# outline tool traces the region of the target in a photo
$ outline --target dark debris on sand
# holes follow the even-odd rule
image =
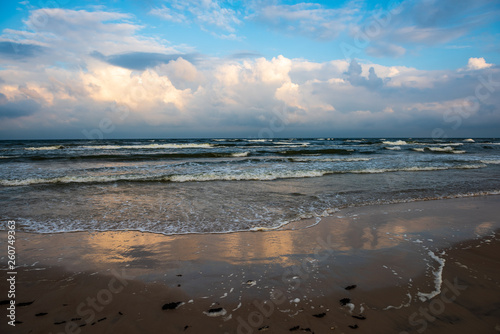
[[[218,313],[223,311],[223,308],[211,308],[213,309],[209,309],[208,312],[209,313]]]
[[[357,285],[350,285],[346,287],[345,286],[345,290],[351,290],[357,287]]]
[[[48,314],[49,313],[43,312],[41,312],[34,315],[38,317],[40,316],[44,316]]]
[[[301,327],[297,325],[298,326],[295,326],[289,329],[289,331],[297,331],[299,330],[303,332],[307,332],[315,334],[314,333],[310,328],[301,328]]]
[[[344,306],[351,302],[350,298],[342,298],[340,301],[341,306]]]
[[[354,324],[355,325],[349,325],[348,327],[352,329],[356,329],[359,328],[358,325]]]
[[[170,302],[172,303],[167,303],[162,306],[162,310],[173,310],[177,308],[181,303],[182,305],[182,302]]]
[[[362,315],[352,315],[353,318],[360,320],[366,320],[366,317]]]
[[[312,315],[317,318],[322,318],[326,316],[326,313],[322,312],[324,313],[314,314]]]

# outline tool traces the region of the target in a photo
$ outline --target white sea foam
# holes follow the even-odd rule
[[[450,167],[440,166],[430,167],[432,166],[424,167],[415,167],[417,166],[411,167],[399,168],[377,169],[368,169],[351,171],[351,173],[362,174],[370,174],[390,172],[406,171],[410,172],[423,171],[436,171],[440,170],[459,169],[476,169],[486,167],[486,164],[476,164],[474,165],[463,165]]]
[[[203,313],[208,316],[211,317],[216,317],[223,316],[228,313],[227,312],[224,308],[220,308],[220,310],[214,311],[215,310],[208,311],[204,311]]]
[[[213,148],[214,144],[204,143],[197,144],[191,143],[188,144],[159,144],[137,145],[100,145],[80,146],[80,148],[89,149],[113,150],[122,149],[174,149],[197,148]]]
[[[400,309],[404,307],[409,307],[411,303],[412,299],[412,297],[410,293],[407,293],[409,300],[407,303],[399,305],[400,306],[394,306],[390,305],[384,308],[383,310],[396,309]]]
[[[25,150],[34,151],[40,151],[53,150],[57,150],[62,149],[65,147],[61,145],[53,145],[55,146],[51,146],[35,147],[31,147],[25,148]]]
[[[452,154],[462,154],[466,152],[467,151],[461,150],[456,150],[452,147],[450,146],[447,146],[443,147],[427,147],[424,149],[433,152],[454,153]]]
[[[469,139],[465,139],[462,141],[470,143],[475,143],[475,140],[474,140],[470,138]]]
[[[372,158],[292,158],[291,161],[296,162],[355,162],[368,161],[372,160]]]
[[[144,178],[139,175],[109,175],[107,176],[66,176],[54,178],[31,178],[19,180],[0,180],[0,185],[7,186],[20,186],[40,184],[44,184],[51,183],[49,184],[66,183],[99,183],[121,181],[129,181],[140,180]]]
[[[239,152],[237,153],[232,153],[231,156],[234,157],[246,157],[248,156],[250,152]]]
[[[399,140],[395,141],[384,141],[381,143],[388,145],[399,145],[397,146],[403,145],[407,145],[407,142],[402,140]]]
[[[413,151],[422,152],[424,152],[424,148],[412,148]]]
[[[434,280],[435,290],[430,292],[431,293],[426,293],[418,292],[417,295],[421,301],[424,301],[429,300],[438,295],[441,293],[442,277],[443,271],[445,264],[445,259],[443,258],[439,258],[434,252],[430,251],[429,250],[428,255],[432,258],[437,262],[438,262],[439,266],[437,270],[433,272],[434,276]]]
[[[182,182],[205,181],[231,181],[254,180],[273,180],[285,178],[298,178],[319,177],[333,172],[316,170],[304,171],[296,171],[285,170],[281,171],[269,171],[261,173],[255,172],[250,172],[235,174],[228,174],[208,173],[189,175],[174,175],[165,179],[174,182]]]
[[[500,164],[500,160],[480,160],[481,163],[488,164]]]
[[[289,178],[306,178],[319,177],[330,174],[339,173],[368,174],[372,174],[401,171],[406,172],[431,171],[454,169],[476,169],[486,167],[486,164],[473,164],[469,165],[460,165],[447,167],[443,166],[438,166],[394,168],[373,168],[354,170],[340,171],[320,169],[304,170],[286,170],[281,169],[267,170],[255,169],[242,172],[230,170],[225,172],[211,172],[195,174],[156,175],[127,174],[96,176],[67,176],[47,178],[37,177],[22,179],[4,179],[0,180],[0,185],[5,186],[22,186],[39,184],[96,183],[101,183],[123,181],[154,181],[187,182],[226,181],[234,181],[257,180],[265,181]]]
[[[394,146],[392,147],[384,147],[385,149],[390,150],[399,150],[397,151],[401,150],[401,147],[399,146]]]
[[[461,143],[428,143],[414,142],[413,145],[428,146],[462,146],[465,144]]]

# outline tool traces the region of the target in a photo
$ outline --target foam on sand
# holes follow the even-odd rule
[[[426,293],[418,292],[417,295],[421,301],[424,301],[429,300],[433,298],[441,293],[441,288],[443,280],[442,278],[444,266],[445,266],[445,259],[443,258],[439,258],[434,252],[430,251],[429,250],[428,255],[432,258],[437,262],[438,262],[439,266],[437,270],[433,272],[434,276],[434,278],[435,290],[428,293]],[[443,254],[444,256],[444,251]]]

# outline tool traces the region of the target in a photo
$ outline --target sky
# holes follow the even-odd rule
[[[473,0],[329,1],[242,0],[128,1],[25,0],[20,2],[4,0],[0,5],[0,139],[66,139],[239,137],[258,138],[309,137],[431,137],[437,139],[457,137],[500,137],[500,1]]]

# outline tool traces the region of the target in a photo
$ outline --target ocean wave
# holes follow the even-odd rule
[[[82,150],[109,150],[132,149],[177,149],[200,148],[213,148],[215,145],[207,143],[196,144],[192,143],[187,144],[159,144],[137,145],[92,145],[72,146],[71,149]],[[52,146],[32,147],[25,148],[25,150],[34,151],[40,151],[57,150],[69,148],[63,145],[62,145],[56,145]]]
[[[310,145],[310,143],[308,142],[273,142],[273,144],[278,145],[290,145],[295,147],[306,146]]]
[[[375,169],[377,168],[350,171],[350,173],[361,174],[373,174],[391,172],[397,172],[401,171],[406,172],[431,171],[447,170],[454,169],[477,169],[482,168],[487,166],[484,164],[474,164],[472,165],[464,165],[445,167],[446,166],[424,167],[419,167],[413,166],[415,167],[393,168],[387,168]]]
[[[319,177],[330,174],[344,174],[348,173],[359,174],[374,174],[392,172],[402,172],[434,171],[454,169],[476,169],[486,167],[486,164],[476,164],[472,165],[463,165],[446,167],[442,166],[430,167],[379,168],[371,168],[356,170],[347,170],[343,171],[337,170],[316,169],[312,170],[265,170],[259,169],[242,172],[237,171],[229,172],[213,172],[193,174],[163,175],[146,175],[128,174],[97,176],[68,176],[49,178],[38,178],[16,179],[12,180],[6,179],[0,180],[0,185],[5,186],[22,186],[42,184],[95,183],[107,183],[124,181],[133,182],[195,182],[218,181],[267,181],[279,179],[296,178],[304,178]]]
[[[80,146],[81,148],[88,149],[110,150],[125,149],[179,149],[200,148],[213,148],[214,146],[213,144],[207,143],[193,144],[195,143],[181,144],[175,144],[171,143],[169,144],[159,144],[137,145],[100,145]]]
[[[320,155],[324,154],[341,155],[351,155],[354,151],[355,150],[339,149],[309,149],[305,150],[290,150],[277,152],[282,155],[291,155],[289,156],[298,155]]]
[[[461,143],[457,143],[453,142],[449,143],[429,143],[417,142],[413,142],[412,145],[429,146],[462,146],[465,144]]]
[[[462,154],[466,152],[462,150],[456,150],[452,147],[450,146],[447,146],[443,147],[427,147],[423,150],[426,151],[437,152],[441,153],[445,153]]]
[[[469,139],[465,139],[463,140],[464,142],[475,143],[475,140],[474,140],[470,138]]]
[[[369,161],[373,159],[371,158],[292,158],[288,160],[294,162],[354,162]]]
[[[232,158],[233,157],[246,157],[251,153],[247,151],[248,152],[245,152],[231,153]]]
[[[56,150],[63,149],[66,147],[62,145],[55,145],[53,146],[49,146],[35,147],[31,147],[25,148],[25,150],[34,151],[39,151]]]
[[[481,163],[488,164],[500,164],[500,160],[480,160]]]
[[[353,140],[349,139],[345,139],[347,140],[344,140],[344,142],[349,142],[358,143],[366,141],[363,139],[351,139]]]
[[[394,146],[392,147],[384,147],[385,149],[390,150],[399,150],[397,151],[401,150],[401,147],[399,146]]]
[[[398,141],[384,141],[381,143],[388,145],[405,145],[409,144],[405,141],[401,140],[396,140]]]

